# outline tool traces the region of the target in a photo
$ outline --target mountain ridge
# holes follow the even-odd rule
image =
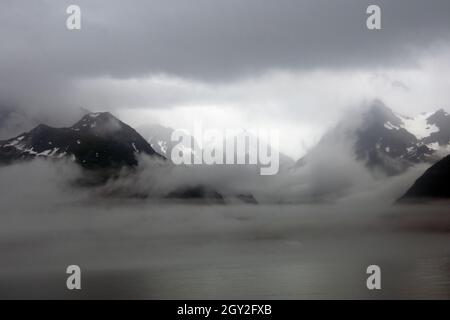
[[[142,136],[137,133],[133,128],[119,120],[108,112],[98,112],[85,115],[71,127],[61,128],[56,128],[43,124],[38,125],[33,129],[8,140],[0,141],[0,162],[5,163],[16,161],[33,159],[37,157],[54,158],[70,158],[85,168],[105,168],[137,165],[138,161],[136,157],[137,154],[144,154],[162,159],[165,159],[155,151]]]
[[[338,140],[351,140],[353,148],[353,157],[357,160],[364,162],[367,168],[373,172],[381,172],[386,175],[391,176],[403,173],[410,167],[420,163],[434,163],[450,152],[450,115],[442,109],[432,113],[424,114],[414,117],[406,117],[395,112],[379,100],[375,100],[362,111],[357,114],[359,120],[344,118],[332,129],[325,133],[321,140],[312,150],[327,144],[331,145]],[[299,160],[295,166],[300,167],[308,161],[309,153]]]

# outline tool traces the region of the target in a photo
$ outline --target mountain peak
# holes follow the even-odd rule
[[[71,127],[72,130],[77,131],[81,131],[83,132],[88,131],[93,133],[97,135],[101,135],[105,136],[110,135],[119,130],[125,128],[132,129],[124,123],[108,112],[96,112],[94,113],[90,113],[84,116],[76,123]]]
[[[393,128],[397,128],[401,127],[403,123],[401,119],[389,108],[384,104],[381,100],[375,99],[368,107],[363,114],[363,122],[364,126],[369,127],[375,126],[378,127],[384,127],[388,126]]]
[[[94,118],[99,118],[97,117],[104,118],[111,118],[118,119],[109,112],[107,111],[105,112],[92,112],[88,113],[85,117]]]
[[[145,154],[162,158],[155,151],[145,139],[132,128],[118,119],[108,112],[88,113],[70,128],[55,128],[42,124],[30,131],[0,144],[0,160],[7,162],[18,160],[32,159],[38,157],[54,157],[58,158],[69,157],[87,168],[132,166],[137,164],[136,154]]]
[[[83,116],[79,122],[87,122],[98,121],[113,120],[120,121],[113,115],[109,112],[91,112]]]
[[[450,116],[445,110],[441,108],[439,110],[432,114],[427,118],[427,122],[430,124],[438,124],[442,121],[446,121],[443,119],[445,119]]]
[[[369,108],[369,109],[374,111],[385,110],[390,110],[384,103],[382,100],[378,99],[375,99],[370,103]]]
[[[444,116],[448,116],[449,114],[442,108],[440,108],[435,114],[441,115]]]

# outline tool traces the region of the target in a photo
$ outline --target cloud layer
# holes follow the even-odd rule
[[[300,157],[346,109],[366,99],[380,98],[397,110],[414,113],[449,105],[448,84],[450,29],[450,3],[445,0],[427,2],[419,0],[376,1],[382,10],[382,30],[374,32],[366,29],[366,7],[374,1],[342,0],[338,2],[326,0],[284,0],[273,2],[261,0],[237,1],[218,1],[196,0],[191,1],[159,0],[151,1],[77,0],[82,12],[82,31],[70,31],[65,28],[66,9],[73,1],[41,1],[5,0],[0,3],[0,35],[3,43],[0,58],[0,108],[12,108],[36,120],[2,129],[0,140],[39,121],[61,126],[76,121],[80,107],[97,110],[112,110],[135,126],[143,119],[177,127],[190,126],[192,113],[205,122],[228,127],[230,122],[245,127],[250,124],[283,128],[281,149],[294,157]]]

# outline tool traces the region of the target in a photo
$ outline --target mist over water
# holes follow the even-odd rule
[[[0,298],[144,298],[167,299],[240,299],[379,298],[450,298],[450,220],[447,203],[409,206],[397,206],[387,201],[366,201],[365,195],[327,204],[270,204],[250,205],[242,204],[172,203],[167,200],[113,198],[103,197],[66,185],[67,178],[77,176],[77,168],[70,165],[56,166],[38,162],[1,169],[2,184],[0,226]],[[66,267],[73,264],[82,268],[82,291],[76,292],[66,290]],[[382,272],[382,291],[369,291],[366,287],[366,267],[373,264],[380,265]],[[33,185],[19,177],[33,174]]]
[[[396,202],[433,163],[450,152],[450,76],[450,0],[377,0],[381,30],[373,30],[365,23],[372,19],[368,1],[291,0],[271,1],[158,1],[78,0],[79,18],[66,11],[73,1],[4,1],[0,1],[0,151],[0,298],[61,298],[66,299],[113,298],[183,299],[450,298],[450,216],[447,203],[402,204]],[[201,148],[185,148],[197,156],[209,148],[208,133],[236,129],[276,130],[280,141],[260,138],[280,157],[278,174],[261,177],[261,165],[174,166],[173,159],[157,160],[154,152],[165,154],[174,142],[166,137],[181,129],[190,131]],[[82,267],[81,291],[68,291],[66,269],[70,264]],[[382,290],[368,291],[366,284],[369,265],[380,265]],[[79,19],[79,30],[72,30],[66,22]],[[215,142],[228,146],[226,134]],[[40,158],[24,163],[18,159]]]

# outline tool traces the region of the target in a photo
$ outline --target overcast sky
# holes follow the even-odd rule
[[[1,0],[0,8],[0,105],[27,113],[56,125],[66,125],[75,118],[77,110],[82,107],[97,111],[110,110],[134,126],[155,122],[174,127],[191,127],[193,120],[201,120],[214,127],[276,127],[282,131],[282,150],[295,157],[299,156],[320,137],[323,132],[349,109],[377,97],[398,112],[409,114],[440,108],[450,109],[450,0],[272,0],[153,0],[148,1],[84,0],[59,1],[49,0],[24,1],[20,0]],[[366,9],[369,4],[378,4],[382,11],[382,31],[369,31],[366,27]],[[82,29],[77,31],[66,30],[66,8],[70,3],[81,6]]]

